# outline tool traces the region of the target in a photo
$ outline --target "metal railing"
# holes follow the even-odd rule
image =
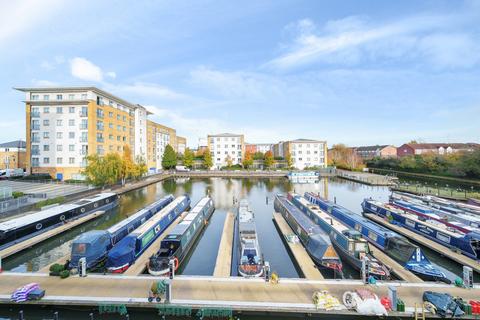
[[[34,118],[39,118],[40,116],[40,112],[31,112],[31,117]]]

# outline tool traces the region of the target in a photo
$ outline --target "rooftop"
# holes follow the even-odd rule
[[[365,146],[355,147],[353,148],[357,151],[375,151],[379,149],[382,149],[389,146],[390,145],[376,145],[372,146]]]
[[[8,142],[0,144],[0,148],[26,148],[26,142],[22,140],[16,140],[14,141]]]
[[[291,140],[290,142],[299,143],[314,143],[323,142],[321,143],[325,142],[325,141],[309,139],[300,138],[300,139]]]
[[[242,136],[243,134],[226,133],[221,133],[219,134],[209,134],[209,136],[216,137],[227,137],[238,136]]]
[[[407,145],[414,149],[437,149],[441,147],[445,148],[450,147],[454,149],[463,149],[480,148],[480,144],[476,143],[409,143],[405,144]]]

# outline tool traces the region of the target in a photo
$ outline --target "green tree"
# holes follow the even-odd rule
[[[265,154],[259,151],[255,152],[253,155],[253,159],[256,160],[263,160],[265,156]]]
[[[117,183],[121,179],[122,175],[122,170],[123,164],[122,159],[118,153],[110,153],[103,157],[102,157],[97,154],[90,155],[86,158],[87,160],[87,165],[83,173],[85,174],[88,183],[92,184],[96,186],[100,186],[111,185]]]
[[[123,148],[122,165],[121,175],[120,173],[122,185],[125,185],[126,180],[135,176],[136,170],[135,165],[132,160],[132,155],[130,147],[126,144]]]
[[[162,166],[163,168],[168,170],[169,169],[175,168],[177,164],[177,156],[173,148],[169,143],[165,148],[164,153],[162,159]]]
[[[247,169],[251,167],[252,166],[254,161],[253,160],[253,156],[252,152],[248,151],[245,154],[244,158],[242,162],[243,167]]]
[[[225,160],[227,164],[227,167],[230,168],[232,166],[233,162],[233,160],[230,155],[227,155],[226,159]]]
[[[183,157],[183,162],[186,167],[191,168],[193,167],[194,161],[194,153],[188,148],[186,148]]]
[[[289,169],[293,167],[294,162],[292,157],[290,153],[288,153],[285,158],[287,164],[287,168],[289,168]]]
[[[148,170],[147,165],[144,158],[140,155],[136,157],[133,174],[133,178],[138,179],[145,175],[146,174]]]
[[[213,161],[211,153],[209,149],[210,148],[206,148],[203,155],[203,165],[208,171],[213,165]]]
[[[270,169],[275,164],[275,160],[271,151],[267,151],[265,154],[264,160],[264,164],[265,168]]]

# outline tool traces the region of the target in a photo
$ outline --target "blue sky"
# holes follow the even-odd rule
[[[88,1],[34,0],[14,1],[0,0],[0,121],[0,141],[25,138],[23,95],[11,87],[91,85],[107,90],[131,102],[142,104],[154,113],[153,119],[177,129],[177,134],[187,137],[189,145],[195,147],[199,138],[211,133],[229,132],[244,133],[248,142],[269,142],[297,138],[327,139],[330,144],[342,142],[350,145],[373,144],[401,144],[412,139],[428,142],[480,142],[480,1],[283,1]]]

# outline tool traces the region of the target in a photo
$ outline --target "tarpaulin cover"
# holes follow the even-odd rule
[[[425,291],[423,295],[423,300],[431,303],[435,306],[437,310],[437,314],[445,318],[447,315],[452,315],[456,318],[464,314],[460,307],[457,303],[452,296],[446,293],[440,293],[428,291]]]
[[[97,230],[93,230],[85,233],[76,238],[72,243],[72,252],[71,256],[70,267],[74,268],[78,267],[79,259],[85,257],[87,261],[87,269],[92,267],[105,257],[108,250],[110,248],[111,242],[109,234],[105,231]]]
[[[106,267],[109,268],[118,268],[123,266],[127,264],[131,264],[135,259],[135,246],[137,237],[134,235],[129,235],[124,238],[112,248],[109,252],[107,256]]]

